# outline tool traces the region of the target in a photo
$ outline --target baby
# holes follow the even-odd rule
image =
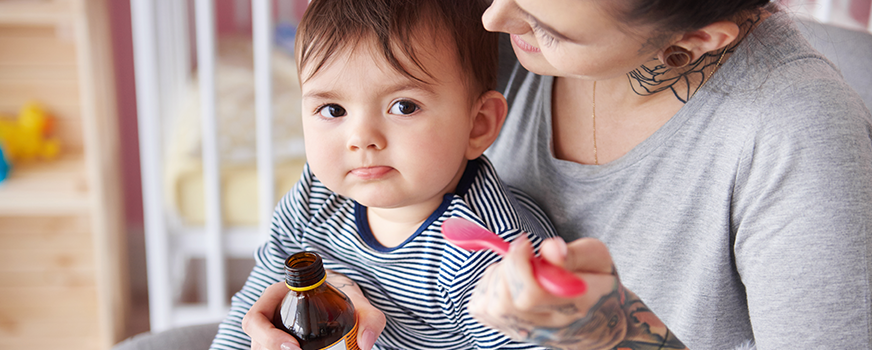
[[[491,251],[469,252],[446,242],[441,233],[441,222],[451,217],[463,217],[491,230],[510,241],[523,234],[536,244],[555,233],[544,215],[529,198],[504,186],[483,153],[496,138],[508,111],[504,97],[496,91],[497,35],[483,30],[479,19],[488,3],[482,0],[313,0],[298,27],[295,50],[302,92],[302,120],[308,164],[298,185],[277,204],[270,239],[256,254],[256,265],[243,289],[233,297],[232,308],[213,343],[212,349],[243,349],[251,345],[241,326],[242,318],[267,287],[283,280],[283,261],[291,254],[305,250],[319,252],[326,268],[345,275],[357,284],[371,304],[384,313],[387,324],[373,347],[379,349],[527,349],[535,346],[518,343],[472,319],[466,307],[474,287],[487,266],[500,259]],[[364,350],[373,343],[359,336],[358,342]]]

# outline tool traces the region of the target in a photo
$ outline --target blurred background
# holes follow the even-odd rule
[[[299,93],[292,53],[294,29],[307,0],[254,0],[217,0],[0,0],[0,257],[0,349],[109,349],[113,343],[139,333],[220,320],[232,294],[240,288],[253,264],[251,253],[263,239],[273,204],[296,182],[305,161],[299,123]],[[779,0],[798,17],[818,20],[858,31],[872,31],[869,19],[872,0]]]

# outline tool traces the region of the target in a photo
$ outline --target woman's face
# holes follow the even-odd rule
[[[539,74],[601,80],[622,76],[654,58],[661,46],[653,42],[650,28],[636,27],[631,29],[626,26],[620,28],[620,23],[603,7],[616,0],[495,0],[484,14],[482,21],[487,30],[510,33],[513,48],[521,64],[530,71]]]

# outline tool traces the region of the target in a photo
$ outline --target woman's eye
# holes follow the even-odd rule
[[[392,114],[401,115],[408,115],[416,112],[419,108],[417,104],[411,101],[406,100],[402,100],[394,103],[391,107],[389,112]]]
[[[534,33],[539,38],[541,46],[550,46],[556,43],[557,39],[540,26],[538,21],[534,18],[530,17],[529,22],[532,29]]]
[[[320,115],[326,118],[336,118],[341,117],[346,115],[346,110],[342,106],[334,104],[327,104],[329,105],[322,106],[319,110]]]
[[[549,46],[553,45],[556,41],[556,38],[548,33],[543,29],[537,25],[533,26],[534,33],[535,33],[539,36],[540,40],[540,44],[542,44],[542,46]]]

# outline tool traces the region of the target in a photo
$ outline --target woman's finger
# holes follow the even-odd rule
[[[270,286],[266,289],[244,317],[242,323],[242,329],[252,338],[252,349],[256,343],[260,349],[275,350],[299,350],[300,348],[295,338],[289,334],[283,331],[278,329],[273,325],[272,320],[277,306],[281,304],[282,300],[287,292],[284,282],[279,282]]]
[[[565,260],[568,253],[568,247],[566,242],[560,237],[552,237],[554,238],[549,238],[542,241],[539,252],[540,256],[553,265],[560,267],[564,267]]]
[[[563,265],[566,270],[578,273],[601,274],[614,274],[614,264],[608,249],[604,243],[596,239],[590,238],[583,238],[570,242],[567,247],[567,253],[563,262]]]
[[[525,235],[521,235],[512,242],[508,253],[503,259],[504,265],[501,270],[502,274],[501,278],[509,292],[514,308],[524,311],[529,311],[537,306],[547,294],[533,277],[531,260],[533,256],[533,250],[532,243]]]

